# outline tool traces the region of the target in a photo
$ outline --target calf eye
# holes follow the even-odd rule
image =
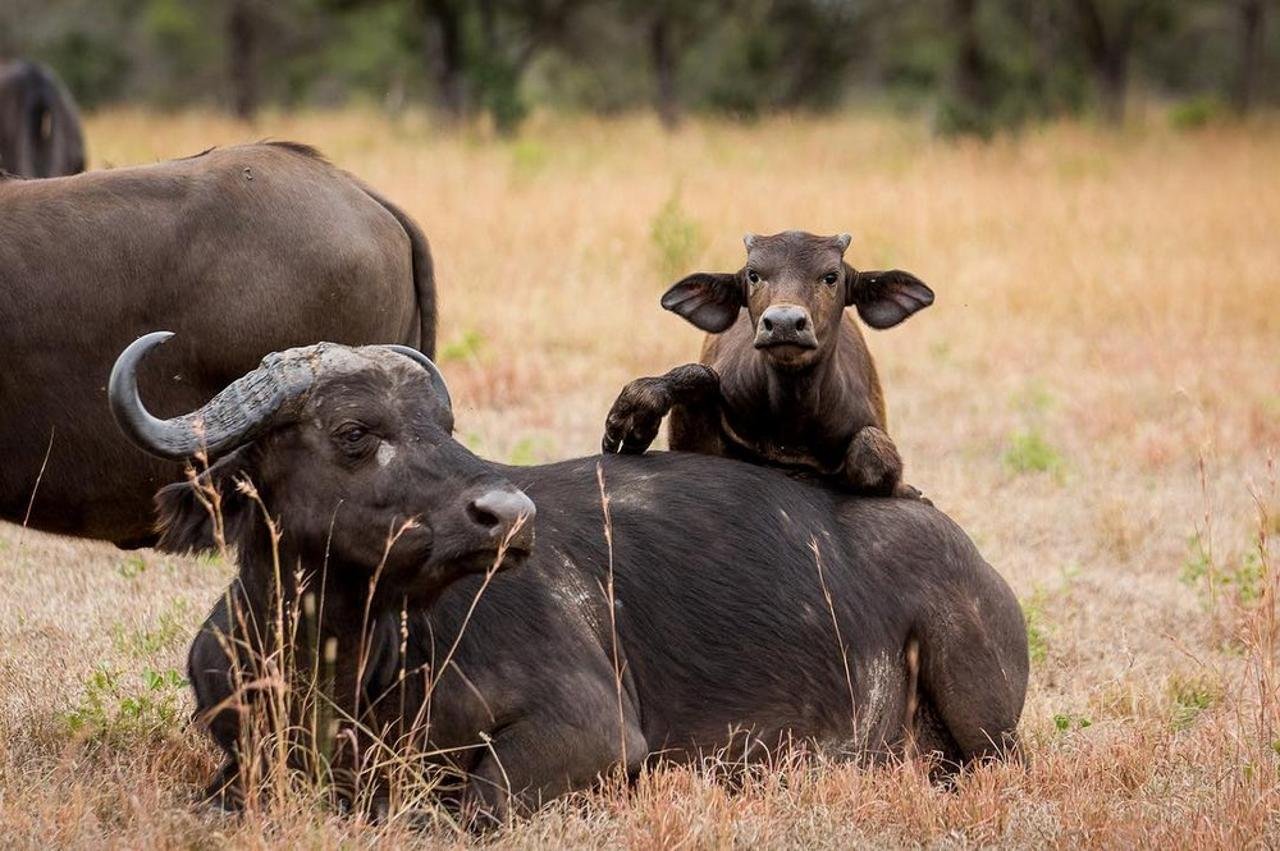
[[[760,277],[755,270],[748,270],[747,275],[748,279],[752,284],[756,284],[760,283]]]
[[[832,271],[824,275],[822,279],[827,285],[835,285],[839,277],[837,272]]]

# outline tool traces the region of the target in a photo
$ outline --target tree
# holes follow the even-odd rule
[[[228,68],[232,89],[232,104],[235,115],[243,120],[253,120],[259,105],[259,96],[257,44],[258,20],[255,0],[231,0],[227,17]]]
[[[1104,118],[1114,126],[1123,123],[1132,56],[1136,44],[1141,37],[1154,34],[1168,26],[1171,0],[1073,0],[1083,45],[1091,64]]]
[[[1265,29],[1265,0],[1239,0],[1239,62],[1235,84],[1234,101],[1239,114],[1247,114],[1252,108],[1256,98],[1262,60],[1263,40]]]

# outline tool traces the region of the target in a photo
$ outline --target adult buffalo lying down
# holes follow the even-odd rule
[[[0,519],[28,523],[35,528],[137,546],[151,543],[152,501],[158,487],[181,478],[181,465],[148,457],[130,445],[111,424],[106,399],[106,378],[118,352],[142,332],[164,325],[182,333],[179,341],[148,363],[141,378],[144,396],[155,411],[170,415],[197,406],[272,351],[328,339],[348,343],[400,343],[433,350],[436,312],[431,258],[426,240],[414,222],[356,179],[330,165],[308,147],[284,143],[250,145],[211,151],[189,159],[47,180],[0,179],[0,402]]]
[[[204,482],[221,489],[228,537],[239,547],[240,578],[214,610],[191,650],[190,673],[199,709],[228,760],[212,790],[234,791],[241,773],[238,699],[224,636],[237,635],[238,654],[267,650],[242,624],[265,622],[275,592],[270,533],[259,508],[228,484],[233,476],[248,476],[283,529],[281,564],[298,565],[311,589],[325,587],[321,628],[299,631],[303,644],[336,644],[335,699],[392,742],[401,742],[403,720],[428,716],[430,746],[453,750],[468,776],[462,801],[498,817],[587,784],[622,762],[632,774],[654,754],[678,760],[731,747],[731,756],[761,756],[791,736],[849,756],[898,753],[907,736],[955,764],[1011,752],[1025,692],[1029,662],[1022,614],[1012,592],[957,526],[921,501],[859,499],[730,459],[679,453],[582,459],[538,467],[503,467],[478,460],[452,439],[449,401],[434,366],[382,350],[317,346],[276,355],[191,416],[159,422],[144,411],[131,384],[132,372],[157,337],[131,345],[117,364],[111,398],[118,418],[139,445],[170,457],[190,453],[203,437],[221,457]],[[191,485],[170,485],[160,494],[161,546],[180,551],[211,548],[212,526]],[[445,667],[481,579],[457,579],[492,563],[504,538],[513,569],[492,577]],[[609,495],[616,606],[605,597],[611,558],[603,527],[598,464]],[[364,654],[359,639],[368,584],[378,574],[372,610],[377,621]],[[411,516],[419,522],[396,541],[381,569],[385,540]],[[444,667],[427,714],[423,706],[432,664]],[[399,604],[408,597],[408,621],[402,656]],[[616,621],[621,695],[616,688],[612,621]],[[297,593],[291,569],[283,571],[284,599]]]

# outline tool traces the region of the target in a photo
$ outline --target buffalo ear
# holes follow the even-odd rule
[[[925,283],[910,273],[899,270],[858,272],[845,263],[845,270],[847,285],[846,304],[856,306],[861,319],[873,328],[884,329],[897,325],[914,313],[931,305],[934,300],[934,293]]]
[[[236,486],[237,480],[250,475],[255,448],[251,445],[239,449],[219,460],[194,479],[175,483],[163,487],[155,496],[157,519],[156,530],[159,536],[156,546],[158,550],[179,554],[208,552],[218,550],[217,528],[208,503],[207,489],[211,487],[218,491],[223,542],[229,546],[235,543],[254,508]]]
[[[674,284],[661,298],[662,307],[679,315],[697,327],[710,333],[720,333],[732,326],[745,302],[742,284],[737,273],[694,273]]]

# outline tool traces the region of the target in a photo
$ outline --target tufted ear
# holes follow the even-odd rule
[[[167,485],[157,493],[155,499],[159,539],[156,545],[161,551],[183,554],[213,551],[218,548],[218,531],[220,527],[224,544],[233,545],[254,508],[248,498],[238,491],[236,483],[239,478],[251,477],[257,454],[254,444],[249,444],[223,457],[195,479]],[[215,521],[209,489],[217,490],[218,498],[217,512],[221,520]]]
[[[934,300],[934,293],[924,282],[907,272],[899,270],[858,272],[848,265],[844,264],[846,283],[846,305],[856,306],[861,319],[873,328],[884,329],[897,325],[914,313],[931,305]]]
[[[672,286],[662,297],[661,303],[664,308],[681,316],[700,329],[712,333],[719,333],[728,329],[737,319],[740,309],[745,305],[744,290],[739,273],[709,273],[702,272],[689,275]]]

